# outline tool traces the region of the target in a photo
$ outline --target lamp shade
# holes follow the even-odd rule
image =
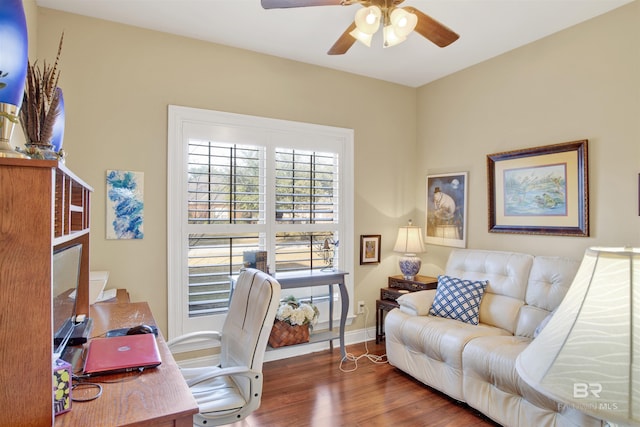
[[[18,108],[22,105],[28,57],[28,45],[26,21],[23,7],[22,0],[1,0],[0,5],[0,103],[12,104]]]
[[[363,32],[358,28],[357,27],[353,30],[349,34],[357,40],[364,44],[368,47],[370,47],[373,36],[374,35]]]
[[[395,29],[393,25],[388,25],[383,28],[383,48],[391,47],[401,43],[406,40],[406,36],[401,36],[397,34]]]
[[[422,231],[420,227],[414,226],[410,223],[408,226],[400,227],[398,233],[397,239],[394,247],[394,251],[407,254],[408,253],[415,254],[424,252],[424,243],[422,237]]]
[[[636,425],[640,420],[640,248],[590,248],[586,252],[575,278],[565,297],[544,329],[519,356],[516,361],[516,368],[521,377],[536,390],[564,404],[600,419]]]
[[[408,36],[415,28],[417,24],[417,17],[416,15],[405,10],[400,8],[396,8],[391,12],[390,17],[391,25],[393,26],[395,34],[400,38]]]
[[[357,11],[354,20],[357,27],[361,32],[372,35],[378,30],[380,23],[381,16],[382,12],[377,6],[370,6],[361,9]]]

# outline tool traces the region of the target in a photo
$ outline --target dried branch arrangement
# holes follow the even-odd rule
[[[36,61],[32,64],[28,62],[25,88],[23,102],[20,112],[20,119],[24,132],[27,144],[31,144],[44,147],[50,145],[53,133],[54,124],[59,113],[60,96],[57,87],[59,76],[58,65],[63,43],[64,32],[60,39],[57,55],[53,66],[48,65],[45,60],[41,68]]]

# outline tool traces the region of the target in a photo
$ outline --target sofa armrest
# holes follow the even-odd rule
[[[397,301],[400,306],[400,310],[407,314],[411,315],[424,316],[429,314],[429,311],[435,297],[436,289],[426,290],[409,293],[401,295],[397,300]]]

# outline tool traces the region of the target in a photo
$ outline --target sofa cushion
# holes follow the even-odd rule
[[[529,338],[534,338],[536,329],[540,324],[548,315],[550,311],[531,305],[525,305],[521,307],[518,318],[517,327],[514,335]]]
[[[475,381],[485,382],[506,393],[521,396],[538,407],[553,411],[559,410],[558,403],[540,393],[527,384],[518,374],[515,367],[516,358],[531,342],[531,338],[513,336],[478,337],[468,342],[463,351],[462,362],[464,369],[463,383]],[[482,400],[488,398],[484,396],[472,396],[471,388],[464,388],[465,400],[477,409]]]
[[[436,290],[425,290],[404,294],[397,298],[396,302],[400,305],[400,310],[408,314],[418,316],[425,316],[429,314],[429,311],[436,293]]]
[[[564,297],[571,284],[580,264],[578,261],[560,257],[552,257],[538,256],[534,259],[528,281],[525,300],[526,305],[520,310],[515,335],[531,338],[535,336],[535,330],[542,321],[549,313],[556,309]]]
[[[548,314],[540,323],[536,328],[533,335],[533,338],[536,338],[542,331],[546,326],[555,312],[555,309],[554,311]]]
[[[394,366],[408,373],[417,379],[449,395],[455,399],[462,400],[462,355],[465,345],[475,338],[485,336],[510,335],[509,331],[486,325],[473,325],[454,320],[432,316],[418,316],[410,315],[398,309],[389,311],[385,318],[386,352],[389,363]]]
[[[479,324],[479,307],[487,285],[487,281],[473,281],[442,275],[438,276],[438,284],[436,294],[428,314],[435,316],[452,319],[475,325]]]
[[[580,265],[580,261],[559,257],[553,257],[537,256],[534,260],[528,280],[526,295],[525,299],[526,304],[535,306],[546,310],[550,312],[554,310],[558,307],[571,285]]]
[[[488,285],[480,307],[480,322],[507,330],[511,333],[515,332],[520,309],[524,303],[527,283],[534,257],[528,254],[482,250],[454,249],[449,256],[444,274],[455,277],[462,277],[469,280],[488,280]]]

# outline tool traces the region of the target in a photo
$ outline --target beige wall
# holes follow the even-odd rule
[[[640,171],[640,24],[640,2],[636,1],[619,9],[420,88],[418,92],[418,189],[416,194],[417,206],[424,216],[426,174],[469,171],[469,198],[468,247],[521,251],[537,254],[566,256],[580,260],[586,248],[594,245],[611,246],[640,246],[640,218],[638,214],[638,175]],[[499,234],[488,232],[486,154],[572,141],[588,138],[591,238]],[[442,266],[450,249],[442,246],[430,246],[425,261]]]
[[[36,49],[37,47],[37,43],[32,41],[37,40],[37,6],[35,0],[23,0],[23,6],[27,23],[29,46],[28,54],[29,58],[33,61],[36,57],[37,53]]]
[[[111,271],[109,286],[128,288],[133,300],[149,302],[156,318],[166,333],[167,317],[166,231],[167,105],[172,104],[350,128],[355,129],[355,207],[354,260],[359,258],[359,234],[381,234],[385,262],[377,266],[361,266],[357,263],[351,268],[357,300],[366,300],[373,316],[375,297],[389,274],[395,274],[397,258],[391,251],[397,226],[405,223],[413,209],[417,182],[411,158],[416,144],[416,91],[411,88],[227,47],[45,9],[38,9],[38,55],[42,58],[54,59],[60,34],[64,29],[65,37],[60,67],[66,108],[65,149],[68,153],[67,166],[95,188],[92,201],[91,269]],[[144,239],[123,241],[105,239],[105,172],[109,169],[144,171],[145,201]],[[352,328],[362,328],[364,319],[360,318]]]
[[[392,250],[397,228],[410,218],[424,226],[425,180],[427,173],[468,171],[470,184],[468,247],[521,251],[580,258],[585,248],[592,245],[640,245],[640,233],[637,196],[640,167],[640,29],[640,3],[635,2],[621,9],[417,89],[410,88],[259,54],[46,9],[37,9],[37,51],[39,58],[54,58],[60,33],[65,32],[60,84],[65,94],[67,124],[65,139],[69,167],[93,186],[91,258],[92,269],[111,271],[110,286],[128,288],[134,300],[148,300],[160,325],[166,332],[166,181],[167,105],[173,104],[351,128],[355,130],[355,219],[353,276],[357,300],[365,300],[371,312],[367,326],[372,327],[374,300],[389,274],[398,274],[397,255]],[[486,154],[569,141],[589,138],[591,238],[507,235],[487,233]],[[108,168],[145,172],[145,239],[138,241],[105,240],[105,172]],[[358,265],[360,234],[382,234],[382,261],[380,265]],[[450,247],[429,246],[422,273],[437,273],[443,268]],[[351,329],[364,327],[362,317]]]

